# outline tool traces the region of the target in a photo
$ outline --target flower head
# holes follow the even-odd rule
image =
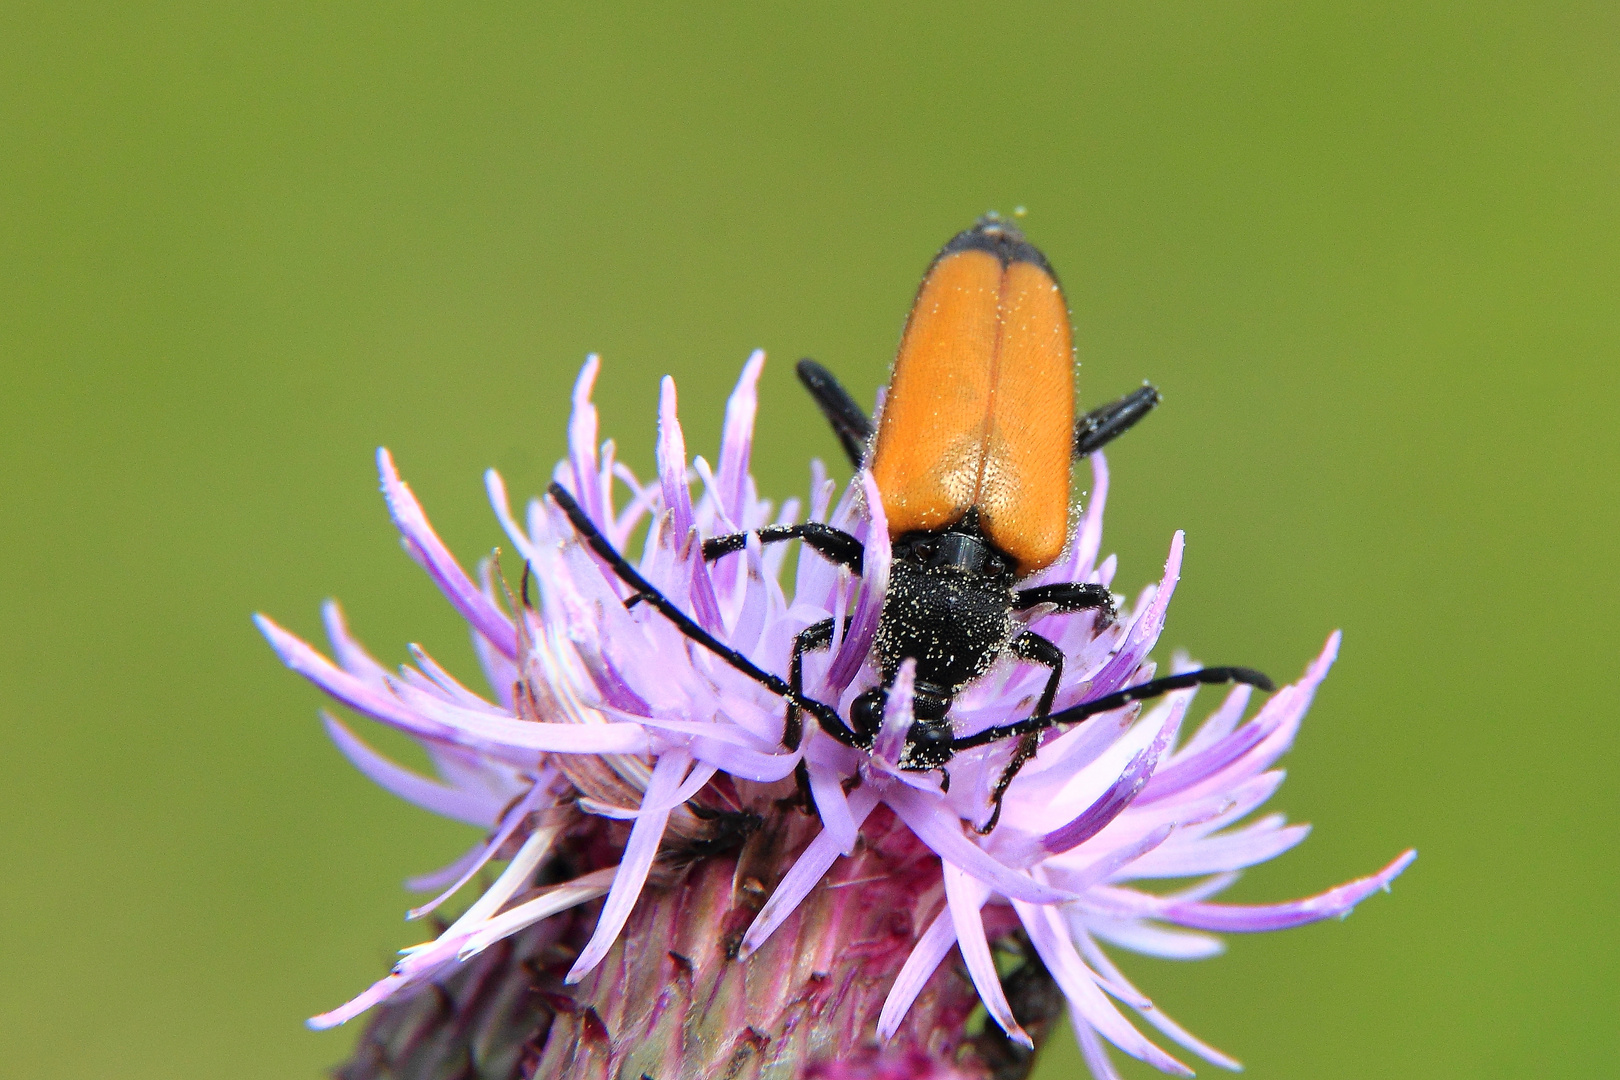
[[[880,499],[865,473],[839,493],[816,462],[804,519],[834,525],[864,544],[859,576],[805,549],[784,589],[785,544],[762,545],[755,529],[799,520],[800,503],[761,500],[749,470],[762,353],[754,354],[729,402],[717,465],[687,457],[671,379],[661,387],[656,479],[643,483],[599,439],[591,392],[599,362],[590,357],[575,386],[568,455],[554,475],[565,496],[535,500],[516,518],[499,475],[486,476],[491,502],[525,569],[515,597],[489,559],[472,579],[441,542],[386,451],[378,451],[383,491],[406,548],[468,621],[491,692],[473,692],[413,646],[415,664],[390,673],[350,637],[334,604],[325,612],[335,663],[261,615],[258,623],[284,661],[346,706],[415,737],[438,770],[431,779],[386,760],[330,714],[327,732],[362,772],[397,795],[486,832],[463,858],[410,884],[435,896],[410,915],[433,913],[496,859],[507,865],[460,915],[352,1001],[310,1022],[325,1028],[430,985],[460,985],[474,971],[518,957],[542,992],[512,1062],[523,1075],[559,1075],[595,1054],[627,1074],[718,1076],[744,1057],[769,1075],[975,1077],[1002,1057],[1024,1055],[1055,1017],[1036,1000],[1062,1001],[1095,1075],[1115,1076],[1103,1043],[1179,1076],[1191,1071],[1141,1032],[1131,1015],[1213,1064],[1238,1067],[1164,1016],[1123,974],[1103,946],[1188,960],[1220,951],[1219,932],[1260,932],[1343,915],[1406,868],[1411,851],[1375,874],[1300,901],[1251,907],[1211,901],[1243,869],[1291,849],[1308,831],[1275,815],[1250,819],[1282,780],[1276,770],[1337,650],[1337,633],[1302,675],[1245,719],[1252,689],[1240,685],[1187,737],[1181,731],[1195,687],[1046,730],[994,816],[993,792],[1017,746],[1005,739],[958,751],[943,772],[908,760],[914,668],[900,665],[870,747],[847,745],[809,716],[800,739],[788,738],[785,697],[747,668],[784,680],[799,633],[830,618],[829,647],[804,653],[801,694],[847,718],[856,698],[882,680],[873,652],[892,558]],[[1178,532],[1160,578],[1116,619],[1032,608],[1027,623],[1064,653],[1056,709],[1080,706],[1145,682],[1182,561]],[[1005,656],[954,700],[949,718],[962,736],[1029,717],[1049,672]],[[1063,557],[1028,582],[1114,582],[1116,559],[1098,560],[1109,473],[1095,453],[1093,494]],[[616,553],[646,529],[633,569],[699,631],[677,625],[583,539],[568,511],[584,515]],[[703,538],[747,532],[740,551],[706,560]],[[1021,955],[1025,979],[998,974],[997,950]],[[996,1026],[971,1035],[965,1021],[980,1001]],[[1179,892],[1148,891],[1141,882],[1188,878]]]

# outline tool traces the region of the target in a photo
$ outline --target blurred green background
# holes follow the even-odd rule
[[[837,466],[837,447],[791,377],[791,360],[813,353],[871,400],[923,267],[940,243],[989,207],[1029,206],[1026,227],[1064,276],[1077,325],[1087,405],[1153,378],[1167,404],[1116,450],[1107,542],[1132,590],[1156,576],[1173,529],[1188,530],[1188,559],[1165,642],[1292,676],[1337,626],[1347,643],[1293,754],[1278,806],[1318,829],[1304,848],[1244,879],[1240,899],[1288,898],[1370,871],[1410,844],[1423,855],[1396,887],[1343,922],[1232,943],[1227,956],[1198,964],[1126,962],[1167,1011],[1268,1078],[1590,1076],[1620,1067],[1614,673],[1620,7],[1610,4],[972,4],[493,9],[487,5],[6,4],[0,12],[0,649],[0,897],[0,1072],[17,1077],[311,1077],[344,1055],[354,1033],[310,1034],[300,1021],[363,988],[409,940],[400,878],[442,864],[471,837],[373,789],[323,741],[314,690],[280,668],[247,620],[255,608],[315,635],[321,598],[341,597],[359,634],[392,663],[414,639],[474,678],[462,625],[399,550],[375,486],[373,447],[388,444],[451,546],[468,562],[500,541],[479,477],[493,463],[519,492],[536,490],[562,449],[567,390],[586,351],[604,354],[603,426],[647,472],[658,375],[676,375],[691,449],[713,455],[723,397],[750,348],[767,348],[759,473],[767,491],[800,493],[811,453]],[[1061,1036],[1040,1075],[1079,1076],[1078,1056]]]

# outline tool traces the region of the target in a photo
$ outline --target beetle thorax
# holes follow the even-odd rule
[[[876,640],[885,686],[891,683],[903,659],[915,658],[919,706],[927,698],[941,698],[946,705],[957,692],[986,671],[1005,648],[1012,635],[1012,562],[979,534],[971,518],[950,530],[908,534],[896,541],[889,585]]]

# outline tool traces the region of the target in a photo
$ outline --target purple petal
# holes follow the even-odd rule
[[[1252,695],[1253,688],[1245,684],[1235,684],[1227,694],[1221,705],[1208,716],[1193,735],[1177,752],[1178,761],[1203,750],[1230,733],[1242,718]]]
[[[626,843],[620,865],[599,917],[595,931],[565,979],[565,985],[577,983],[603,960],[618,937],[640,895],[665,830],[670,811],[666,808],[637,818]],[[643,801],[655,806],[664,804],[678,787],[692,761],[691,755],[675,749],[658,758]]]
[[[1173,930],[1137,920],[1107,919],[1088,914],[1083,921],[1084,928],[1111,943],[1138,953],[1167,959],[1184,960],[1203,959],[1222,954],[1226,949],[1221,939],[1188,931]]]
[[[945,862],[952,863],[1005,896],[1041,904],[1056,903],[1075,898],[1074,894],[1042,884],[999,861],[963,835],[960,820],[943,800],[891,782],[883,793],[883,799],[918,837]]]
[[[1221,739],[1203,751],[1192,755],[1166,768],[1151,781],[1141,793],[1138,801],[1145,806],[1180,793],[1226,768],[1249,752],[1275,730],[1280,720],[1268,723],[1257,719]]]
[[[1017,816],[1015,807],[1030,806],[1039,814],[1053,802],[1078,773],[1097,759],[1131,729],[1138,719],[1140,709],[1130,708],[1096,716],[1041,746],[1039,753],[1019,775],[1015,786],[1009,790],[1008,821]]]
[[[507,811],[498,830],[488,838],[480,857],[474,860],[455,881],[448,886],[434,899],[407,912],[407,920],[419,919],[431,913],[463,887],[501,848],[534,809],[540,805],[547,793],[537,782],[527,794]]]
[[[495,705],[464,686],[430,656],[420,645],[413,643],[409,647],[413,659],[421,672],[436,690],[453,702],[467,707],[496,712],[507,712],[511,711]]]
[[[1073,849],[1093,837],[1111,822],[1133,802],[1148,783],[1175,727],[1179,725],[1181,710],[1173,710],[1151,745],[1135,755],[1116,781],[1085,811],[1068,823],[1042,836],[1041,845],[1048,853],[1059,854]]]
[[[1111,907],[1117,901],[1130,914],[1154,918],[1194,929],[1239,933],[1268,932],[1307,924],[1329,918],[1346,916],[1360,902],[1373,893],[1388,886],[1416,857],[1416,850],[1408,850],[1376,874],[1349,882],[1302,900],[1268,905],[1234,905],[1194,901],[1174,901],[1131,890],[1108,888],[1094,891],[1091,898],[1102,899]]]
[[[700,501],[702,513],[695,512],[701,531],[713,534],[745,531],[740,522],[732,518],[721,495],[719,482],[703,455],[695,455],[692,460],[692,467],[702,485],[703,497]]]
[[[1130,876],[1159,878],[1195,876],[1241,869],[1275,858],[1302,842],[1310,832],[1310,825],[1297,825],[1284,828],[1251,828],[1219,836],[1196,839],[1184,844],[1171,845],[1144,858],[1131,867]]]
[[[461,938],[474,927],[488,920],[517,893],[531,885],[535,870],[550,853],[559,830],[554,824],[535,828],[492,885],[483,892],[441,936],[439,941]]]
[[[758,949],[793,911],[823,877],[842,852],[839,843],[825,830],[815,837],[785,875],[744,934],[739,954],[744,960]],[[877,796],[870,785],[864,785],[851,793],[848,800],[850,813],[858,828],[877,804]]]
[[[537,896],[493,917],[466,935],[458,950],[456,960],[465,961],[496,942],[552,915],[595,899],[608,892],[615,878],[617,867],[609,867],[588,873],[572,880],[546,889]]]
[[[1241,1063],[1194,1036],[1154,1006],[1138,1010],[1143,1018],[1178,1044],[1218,1066],[1234,1071],[1242,1071]],[[1077,943],[1082,954],[1099,974],[1140,997],[1140,991],[1129,981],[1101,948],[1087,935],[1080,935]]]
[[[891,763],[898,762],[906,742],[906,736],[915,719],[913,710],[916,661],[909,657],[902,661],[888,693],[883,719],[872,749],[873,756]]]
[[[719,459],[719,496],[726,514],[742,527],[748,527],[743,517],[749,503],[749,462],[757,408],[757,386],[765,361],[765,353],[760,349],[751,354],[727,403]]]
[[[665,376],[660,382],[660,401],[656,458],[665,507],[673,511],[675,536],[684,539],[694,527],[694,515],[687,483],[687,460],[683,435],[676,411],[676,388],[672,378]]]
[[[1115,656],[1087,681],[1086,691],[1078,700],[1083,701],[1105,695],[1123,687],[1141,665],[1142,661],[1153,648],[1163,627],[1166,611],[1178,581],[1184,549],[1184,533],[1178,530],[1174,535],[1161,580],[1145,610],[1132,622],[1124,644]]]
[[[572,393],[572,409],[569,424],[569,454],[573,480],[572,490],[587,514],[598,522],[608,520],[597,467],[597,443],[598,421],[591,394],[600,366],[600,357],[594,353],[588,355],[576,379]]]
[[[1105,836],[1102,842],[1119,839],[1133,831],[1139,832],[1164,824],[1176,825],[1182,841],[1190,841],[1234,824],[1264,803],[1275,793],[1286,775],[1280,770],[1244,779],[1233,788],[1212,790],[1192,800],[1166,800],[1144,807],[1139,799]]]
[[[416,498],[400,477],[386,448],[379,448],[377,457],[383,492],[392,518],[411,557],[426,570],[460,614],[505,655],[515,657],[517,653],[516,633],[512,623],[471,580],[435,533]]]
[[[389,676],[388,671],[369,654],[349,632],[341,607],[335,600],[328,600],[322,606],[323,624],[337,661],[343,669],[378,686],[385,685]]]
[[[1161,847],[1175,832],[1174,826],[1162,825],[1133,840],[1113,848],[1087,864],[1074,869],[1052,867],[1047,871],[1051,877],[1076,893],[1082,893],[1096,885],[1113,878],[1122,869]]]
[[[1084,1024],[1094,1028],[1122,1051],[1167,1073],[1187,1077],[1193,1076],[1192,1071],[1148,1040],[1107,999],[1080,958],[1061,921],[1059,913],[1053,908],[1014,901],[1013,906],[1025,928],[1031,943],[1063,992],[1076,1016],[1076,1030]]]
[[[326,1030],[343,1024],[406,988],[406,977],[396,971],[389,974],[337,1009],[312,1017],[305,1022],[312,1030]]]
[[[1098,1038],[1095,1031],[1071,1005],[1071,1025],[1079,1042],[1083,1059],[1092,1073],[1095,1080],[1123,1080],[1107,1054],[1106,1049]]]
[[[482,839],[450,864],[433,871],[408,878],[403,882],[409,891],[421,893],[436,892],[457,879],[468,866],[481,859],[485,844]]]
[[[405,707],[398,699],[372,689],[356,677],[343,671],[302,641],[261,614],[254,617],[257,625],[286,665],[315,683],[338,701],[387,724],[424,737],[460,743],[488,752],[534,750],[569,753],[645,753],[648,749],[647,734],[639,724],[623,723],[593,724],[538,723],[500,719],[441,703],[432,703],[433,717]]]
[[[1090,455],[1089,460],[1093,476],[1093,481],[1089,504],[1085,508],[1077,534],[1074,559],[1071,565],[1072,576],[1065,580],[1085,581],[1090,575],[1100,550],[1103,520],[1109,486],[1109,474],[1104,454],[1099,451]]]
[[[718,769],[714,766],[699,761],[677,790],[666,799],[655,803],[645,798],[638,808],[612,806],[584,796],[579,797],[579,805],[590,813],[619,820],[633,820],[651,813],[667,813],[695,796],[712,778]]]
[[[956,932],[948,905],[937,913],[908,956],[886,998],[878,1020],[877,1032],[879,1039],[885,1041],[892,1038],[915,1000],[956,941]]]
[[[812,796],[827,836],[843,855],[849,856],[853,851],[859,826],[853,814],[848,797],[842,787],[843,776],[841,772],[824,766],[810,765],[808,769]]]
[[[768,614],[773,608],[771,591],[767,588],[762,546],[757,534],[750,532],[746,539],[742,563],[741,595],[728,639],[730,645],[744,655],[752,657],[763,633]]]
[[[1224,772],[1281,729],[1297,725],[1311,704],[1316,690],[1329,671],[1337,655],[1341,634],[1336,630],[1327,640],[1322,651],[1297,683],[1280,688],[1251,721],[1199,752],[1185,757],[1165,769],[1151,781],[1138,802],[1145,806],[1196,787]],[[1270,748],[1270,752],[1245,763],[1247,772],[1266,767],[1286,749],[1288,740],[1279,740]],[[1223,787],[1237,778],[1222,776]]]
[[[798,559],[795,580],[794,601],[826,608],[836,581],[841,574],[846,574],[820,556],[806,558],[802,556]],[[826,476],[825,466],[817,459],[811,462],[811,504],[808,520],[830,522],[829,506],[837,484]],[[845,499],[849,498],[855,487],[853,482],[845,492]]]
[[[764,753],[712,738],[698,737],[691,745],[692,753],[716,765],[731,775],[758,783],[773,783],[790,775],[797,766],[799,755],[794,753]]]
[[[723,622],[707,563],[698,552],[699,542],[695,528],[688,536],[684,548],[694,554],[688,561],[691,580],[690,593],[692,604],[692,613],[695,620],[712,634],[720,636],[725,634]]]
[[[862,587],[851,626],[828,671],[827,682],[834,696],[842,693],[865,661],[878,625],[889,577],[891,553],[887,524],[880,494],[870,472],[861,472],[860,481],[870,518],[864,552]]]
[[[970,976],[988,1013],[1012,1040],[1033,1051],[1034,1043],[1016,1021],[1005,995],[985,933],[980,910],[989,896],[989,888],[947,862],[942,868],[947,903],[958,944]]]
[[[340,750],[361,773],[386,790],[414,804],[446,817],[486,829],[495,826],[500,807],[487,798],[439,783],[393,762],[374,750],[332,715],[323,711],[322,718],[328,735]]]

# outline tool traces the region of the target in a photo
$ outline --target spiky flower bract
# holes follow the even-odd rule
[[[1305,838],[1306,827],[1254,815],[1283,779],[1276,768],[1338,650],[1336,633],[1298,679],[1248,715],[1251,688],[1240,685],[1188,735],[1182,731],[1194,689],[1045,732],[1038,752],[1008,789],[1000,822],[986,834],[992,788],[1014,748],[1005,742],[959,752],[943,775],[900,768],[912,706],[912,665],[901,666],[870,752],[846,746],[811,724],[796,750],[784,746],[784,700],[692,640],[632,593],[581,540],[554,499],[536,499],[517,517],[498,474],[486,476],[496,513],[525,570],[519,599],[487,558],[472,578],[443,545],[385,449],[378,456],[383,492],[405,547],[468,622],[490,692],[474,692],[413,645],[414,664],[389,672],[349,635],[335,603],[325,609],[333,660],[260,615],[259,625],[283,660],[345,706],[414,737],[438,773],[426,777],[384,758],[334,715],[326,730],[358,769],[385,788],[431,811],[479,827],[483,837],[457,862],[408,883],[433,897],[409,915],[427,917],[476,879],[482,894],[370,988],[310,1024],[329,1028],[382,1005],[345,1076],[429,1076],[450,1065],[476,1076],[976,1077],[1021,1075],[1035,1044],[1066,1011],[1093,1074],[1115,1077],[1105,1043],[1177,1076],[1192,1070],[1143,1033],[1133,1018],[1195,1056],[1230,1069],[1238,1063],[1173,1023],[1130,983],[1106,948],[1188,960],[1220,952],[1219,934],[1267,931],[1343,915],[1406,868],[1409,851],[1378,872],[1300,901],[1248,907],[1211,901],[1245,868],[1278,856]],[[592,356],[575,383],[568,455],[554,476],[619,551],[645,526],[635,568],[710,634],[768,672],[785,672],[797,633],[830,616],[838,629],[829,650],[806,654],[804,692],[847,715],[853,698],[880,680],[872,653],[891,559],[881,500],[864,473],[841,492],[815,461],[805,517],[849,531],[865,544],[860,577],[804,551],[784,589],[785,545],[760,545],[706,563],[700,539],[800,519],[800,503],[761,500],[749,470],[762,354],[753,355],[729,401],[717,464],[687,457],[671,379],[661,387],[656,479],[643,483],[598,439]],[[1183,558],[1178,532],[1160,577],[1114,620],[1033,608],[1027,622],[1065,654],[1058,710],[1146,681]],[[1029,716],[1047,671],[1006,657],[955,699],[951,721],[962,735]],[[1114,582],[1116,559],[1098,560],[1109,472],[1095,454],[1091,496],[1063,557],[1027,582]],[[991,1021],[972,1031],[968,1019],[981,1003]],[[1187,878],[1172,892],[1142,886]]]

